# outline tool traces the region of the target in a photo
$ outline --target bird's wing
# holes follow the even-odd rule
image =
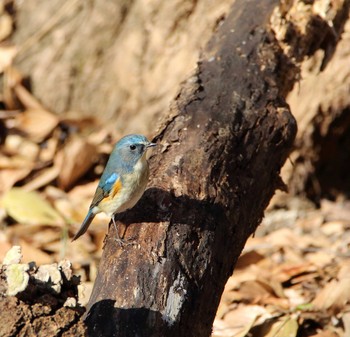
[[[105,177],[103,175],[97,188],[93,199],[91,204],[90,209],[95,208],[93,207],[98,206],[101,201],[106,198],[110,198],[112,199],[118,192],[122,186],[121,180],[119,175],[117,173],[114,172]]]

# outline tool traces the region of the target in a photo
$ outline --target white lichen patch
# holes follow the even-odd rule
[[[45,283],[50,283],[52,289],[58,293],[60,292],[62,283],[63,282],[61,273],[57,264],[58,263],[53,263],[55,264],[44,265],[40,266],[37,272],[34,276],[34,278]]]
[[[6,267],[5,276],[6,274],[6,279],[8,286],[7,293],[9,296],[13,296],[25,290],[28,284],[29,280],[29,274],[26,272],[30,269],[28,264],[11,264]]]
[[[174,282],[170,288],[167,296],[166,305],[165,309],[163,313],[163,317],[164,321],[166,321],[169,326],[173,325],[178,319],[178,317],[181,311],[182,306],[185,300],[186,292],[185,281],[185,277],[179,272]]]
[[[65,302],[63,306],[66,307],[71,307],[73,308],[77,306],[77,300],[73,297],[68,297]]]
[[[58,267],[59,269],[64,275],[68,281],[71,280],[73,272],[72,271],[72,264],[69,260],[63,259],[65,260],[61,260],[58,264]]]
[[[19,264],[20,263],[22,258],[22,254],[21,247],[19,246],[13,246],[6,254],[3,260],[3,265]]]

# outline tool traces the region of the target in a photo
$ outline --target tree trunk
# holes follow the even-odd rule
[[[111,226],[88,308],[86,320],[90,336],[209,336],[215,314],[226,280],[232,273],[236,261],[248,237],[253,233],[263,217],[263,212],[276,188],[284,188],[278,173],[291,148],[296,132],[296,123],[284,101],[284,95],[292,86],[297,69],[284,55],[268,24],[277,1],[258,1],[236,0],[229,15],[219,26],[218,30],[203,51],[196,72],[183,86],[172,107],[170,116],[157,135],[158,148],[150,161],[152,176],[150,187],[136,207],[119,218],[119,227],[126,227],[125,240],[135,239],[132,244],[118,245],[114,239],[116,234]]]
[[[322,198],[336,199],[339,195],[350,197],[350,116],[349,112],[350,104],[349,88],[350,84],[350,23],[348,19],[344,32],[335,52],[326,69],[321,72],[323,60],[327,58],[327,53],[320,51],[311,58],[303,62],[301,81],[289,95],[288,100],[294,115],[298,122],[298,133],[295,144],[295,150],[291,156],[291,160],[283,170],[283,177],[288,183],[291,194],[301,194],[319,203]]]
[[[50,110],[59,114],[73,111],[113,123],[113,127],[122,134],[131,133],[149,133],[157,119],[167,111],[169,103],[178,90],[179,84],[195,66],[200,48],[205,45],[220,19],[227,11],[232,0],[213,1],[209,0],[124,0],[114,1],[86,0],[32,0],[16,2],[16,29],[13,40],[19,45],[19,53],[15,64],[23,74],[30,75],[31,92]]]

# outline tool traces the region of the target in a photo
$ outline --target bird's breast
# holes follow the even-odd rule
[[[118,192],[112,197],[106,199],[102,204],[101,202],[99,206],[100,210],[110,216],[116,213],[119,213],[131,208],[136,204],[141,197],[147,185],[148,180],[149,176],[149,171],[148,164],[145,158],[141,158],[135,165],[131,173],[120,174],[121,178],[121,186]]]

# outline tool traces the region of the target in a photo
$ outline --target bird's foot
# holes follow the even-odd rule
[[[137,240],[136,242],[135,237],[132,237],[128,239],[123,239],[118,236],[119,237],[115,237],[114,240],[117,243],[122,247],[134,245],[136,246],[137,244]]]
[[[122,237],[120,237],[118,229],[116,224],[115,221],[114,217],[112,217],[112,220],[114,227],[116,235],[117,236],[113,239],[122,247],[123,247],[131,245],[137,245],[135,238],[136,237],[132,237],[128,239],[124,239],[124,238],[126,231],[126,227],[125,229]]]

